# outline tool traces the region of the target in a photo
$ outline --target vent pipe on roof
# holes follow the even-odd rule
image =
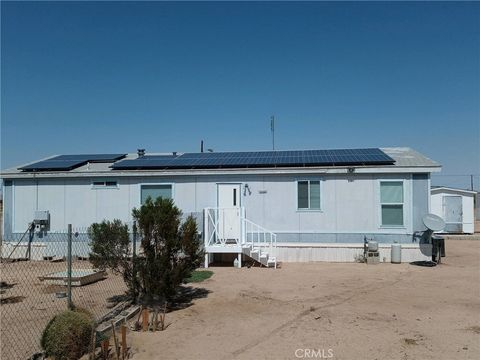
[[[145,154],[145,149],[137,149],[137,153],[138,157],[143,157]]]
[[[204,142],[205,141],[201,140],[200,152],[203,153],[204,151]]]

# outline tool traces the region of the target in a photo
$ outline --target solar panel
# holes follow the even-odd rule
[[[176,156],[146,156],[131,160],[124,160],[113,164],[112,168],[116,170],[143,169],[179,169],[212,168],[238,168],[271,167],[293,167],[326,166],[371,165],[392,165],[395,161],[378,148],[370,149],[354,149],[320,150],[278,151],[246,152],[193,153],[187,153]]]
[[[38,162],[19,168],[19,170],[28,171],[56,171],[71,170],[78,167],[83,165],[89,162],[114,162],[123,158],[127,155],[125,154],[81,154],[77,155],[61,155],[45,160]]]
[[[42,171],[48,170],[52,170],[56,169],[61,170],[68,170],[74,168],[78,164],[78,160],[46,160],[26,166],[19,168],[22,170],[27,171],[44,170]]]
[[[111,162],[116,161],[126,156],[126,154],[78,154],[74,155],[60,155],[54,158],[48,160],[74,160],[92,162]]]

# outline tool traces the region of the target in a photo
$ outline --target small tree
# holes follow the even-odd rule
[[[141,237],[141,253],[134,257],[131,249],[127,225],[118,220],[92,224],[88,231],[91,242],[90,262],[98,269],[109,269],[114,272],[122,274],[130,295],[135,299],[140,299],[144,301],[161,300],[168,301],[172,299],[176,292],[179,285],[183,283],[200,264],[203,254],[198,237],[198,231],[196,221],[192,216],[188,216],[185,222],[181,224],[181,211],[174,205],[172,200],[159,197],[154,201],[150,198],[138,209],[133,209],[133,218],[136,220]]]
[[[140,209],[133,209],[133,217],[137,221],[142,240],[143,257],[139,261],[138,271],[141,284],[142,297],[146,300],[161,299],[168,301],[175,295],[178,286],[184,282],[199,264],[203,255],[198,238],[196,221],[192,216],[188,217],[185,222],[181,225],[181,211],[174,205],[172,200],[159,197],[154,201],[149,197]]]
[[[88,234],[91,241],[91,252],[89,257],[90,261],[94,267],[103,270],[109,269],[113,272],[122,275],[128,290],[128,293],[135,298],[138,294],[138,287],[137,280],[134,276],[134,264],[132,260],[132,252],[130,246],[130,242],[128,230],[128,226],[122,223],[119,219],[111,221],[104,221],[100,223],[95,223],[90,226],[88,230]]]
[[[198,238],[198,229],[197,224],[195,218],[190,214],[180,228],[180,239],[183,251],[186,258],[186,264],[189,265],[189,271],[191,272],[200,266],[204,253],[200,242]]]

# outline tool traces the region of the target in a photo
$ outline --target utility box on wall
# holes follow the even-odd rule
[[[49,230],[50,220],[50,216],[49,211],[35,211],[34,216],[34,220],[35,230],[37,233],[42,232],[48,231]]]

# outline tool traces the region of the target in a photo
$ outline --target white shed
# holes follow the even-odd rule
[[[432,187],[431,192],[431,211],[445,220],[446,225],[445,232],[452,233],[466,233],[470,234],[474,233],[474,199],[477,192],[467,190],[445,187]]]

